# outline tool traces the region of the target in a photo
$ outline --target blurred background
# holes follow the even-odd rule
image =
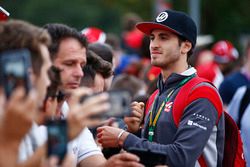
[[[59,22],[67,24],[79,30],[79,31],[86,27],[93,26],[99,27],[107,33],[111,32],[119,35],[122,31],[122,21],[125,14],[129,12],[137,13],[143,20],[151,20],[155,15],[157,13],[167,8],[184,11],[190,14],[197,23],[200,35],[210,35],[204,40],[211,40],[211,38],[215,41],[222,39],[226,39],[235,42],[236,47],[241,47],[241,44],[250,31],[250,18],[248,14],[249,12],[250,0],[178,0],[70,0],[44,0],[40,1],[36,0],[0,0],[0,6],[4,7],[10,14],[10,18],[14,18],[26,20],[36,25],[41,26],[49,22]]]

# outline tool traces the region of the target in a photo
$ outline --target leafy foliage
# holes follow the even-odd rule
[[[10,13],[12,18],[14,18],[26,20],[40,26],[50,22],[59,22],[67,24],[80,30],[88,26],[96,26],[101,28],[107,32],[113,32],[117,34],[121,32],[121,21],[124,14],[128,12],[137,12],[144,20],[151,20],[153,13],[153,8],[155,0],[76,0],[72,1],[62,0],[44,0],[40,1],[36,0],[3,0],[0,5],[7,9]],[[222,39],[237,40],[239,35],[249,33],[250,28],[250,17],[248,17],[250,2],[249,0],[201,0],[201,34],[210,34],[214,35],[216,39]],[[178,0],[164,0],[172,3],[173,9],[181,10],[187,12],[188,10],[188,1]]]

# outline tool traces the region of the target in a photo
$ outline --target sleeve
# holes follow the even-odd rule
[[[229,104],[233,96],[236,89],[235,90],[235,86],[232,85],[234,85],[230,80],[226,79],[221,83],[221,85],[219,87],[219,93],[222,99],[224,104],[227,105]]]
[[[195,166],[196,161],[202,153],[204,148],[208,141],[218,118],[218,113],[216,109],[208,99],[203,98],[199,98],[188,105],[184,111],[183,115],[180,121],[178,129],[174,137],[174,140],[172,144],[165,145],[147,141],[146,139],[142,139],[138,138],[131,134],[129,135],[124,144],[124,148],[127,149],[130,147],[134,147],[148,149],[152,151],[156,151],[164,153],[166,156],[166,165],[177,167],[186,167]]]
[[[75,150],[77,146],[78,153],[77,154],[77,163],[78,163],[84,159],[90,156],[98,154],[98,155],[102,155],[101,149],[96,144],[92,134],[87,127],[82,132],[76,139],[76,141],[71,143],[71,144],[74,143],[73,145],[75,144],[76,147],[73,146],[71,145],[74,153],[74,148]]]

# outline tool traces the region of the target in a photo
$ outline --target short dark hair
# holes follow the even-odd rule
[[[180,46],[182,42],[189,41],[182,36],[178,35],[177,34],[179,45]],[[193,45],[192,48],[188,51],[187,56],[187,60],[189,60],[189,59],[193,53],[194,49]],[[190,40],[189,42],[191,43]]]
[[[51,36],[52,40],[52,44],[49,48],[51,59],[54,60],[58,51],[60,43],[63,39],[68,38],[73,38],[79,41],[83,47],[87,48],[87,41],[86,37],[76,30],[76,29],[63,24],[55,23],[45,24],[44,28],[48,30],[48,31]]]
[[[92,43],[91,45],[90,43],[88,49],[92,51],[102,58],[103,60],[107,61],[112,64],[113,64],[113,55],[112,48],[111,46],[107,44],[97,43]]]
[[[40,48],[40,44],[43,44],[49,47],[51,43],[51,39],[47,31],[47,30],[41,28],[24,21],[18,20],[10,20],[6,22],[0,22],[0,40],[1,38],[0,47],[0,52],[7,50],[15,49],[28,48],[31,53],[32,68],[34,73],[37,75],[40,75],[40,72],[43,61],[41,54]]]
[[[87,63],[83,68],[84,75],[81,81],[81,85],[88,86],[88,87],[93,86],[95,77],[97,72],[98,73],[101,74],[103,78],[107,78],[111,76],[112,74],[112,64],[104,60],[92,51],[90,50],[88,50],[87,53]]]

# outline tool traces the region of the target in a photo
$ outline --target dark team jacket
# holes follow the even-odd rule
[[[178,126],[176,126],[173,116],[171,102],[173,102],[180,89],[181,88],[176,89],[171,96],[168,104],[160,116],[154,133],[153,142],[148,141],[149,113],[151,112],[155,113],[172,89],[182,81],[191,75],[196,75],[196,71],[193,67],[184,72],[186,74],[184,75],[173,73],[169,77],[164,84],[161,76],[159,76],[158,85],[159,92],[157,97],[155,98],[154,103],[146,116],[144,127],[142,134],[142,138],[139,138],[132,134],[129,134],[123,145],[125,150],[134,147],[141,148],[164,153],[166,156],[166,164],[170,167],[197,167],[201,166],[218,167],[222,166],[223,153],[224,149],[224,114],[219,113],[213,105],[208,99],[202,98],[195,100],[185,108]],[[213,86],[207,83],[201,83],[195,87],[203,86],[207,86],[212,89],[205,89],[208,91],[218,91]],[[218,103],[222,105],[221,99]]]

